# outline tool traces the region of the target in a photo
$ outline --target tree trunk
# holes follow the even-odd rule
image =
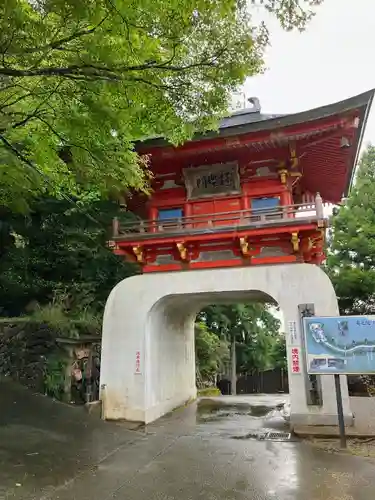
[[[236,387],[237,382],[236,365],[236,344],[235,337],[233,337],[231,349],[231,395],[235,395],[237,394]]]

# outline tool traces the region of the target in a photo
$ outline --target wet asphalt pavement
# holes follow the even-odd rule
[[[281,442],[261,441],[256,438],[256,434],[271,430],[284,431],[285,423],[277,412],[269,409],[281,398],[265,397],[252,399],[252,406],[235,403],[229,399],[223,404],[217,401],[205,402],[202,406],[192,405],[158,421],[144,430],[130,431],[120,424],[102,422],[78,409],[59,404],[8,383],[0,383],[0,499],[35,500],[193,500],[201,498],[205,500],[373,500],[375,488],[375,462],[368,459],[343,455],[333,455],[298,441]]]

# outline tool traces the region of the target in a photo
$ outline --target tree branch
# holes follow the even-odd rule
[[[43,178],[45,182],[53,188],[54,188],[53,183],[50,178],[46,175],[35,165],[15,147],[0,133],[0,141],[2,141],[6,149],[10,151],[20,160],[25,164],[34,172]],[[80,210],[80,209],[73,199],[61,192],[62,199],[63,198],[70,203]],[[96,224],[102,226],[96,219],[86,212],[82,211],[88,218]]]
[[[18,98],[11,102],[7,104],[6,105],[6,101],[2,104],[0,106],[0,110],[13,106],[23,100],[27,98],[36,95],[32,92],[30,92],[30,93],[19,96]],[[10,97],[12,97],[16,94],[14,94]]]
[[[75,65],[64,67],[50,67],[27,70],[20,70],[12,68],[0,67],[0,74],[5,76],[22,77],[47,76],[78,77],[82,77],[92,79],[120,80],[122,77],[121,73],[137,71],[158,70],[176,72],[185,72],[198,67],[216,67],[218,59],[225,51],[223,48],[218,54],[214,55],[209,59],[203,60],[198,62],[183,66],[168,65],[169,61],[161,63],[147,63],[139,65],[118,67],[108,68],[108,67],[91,64]]]
[[[10,128],[15,129],[25,125],[27,123],[34,118],[38,117],[38,113],[44,104],[46,104],[51,97],[56,93],[62,82],[61,81],[57,83],[57,84],[53,90],[47,93],[47,95],[37,106],[32,113],[30,113],[23,118],[23,119],[18,122],[14,123]],[[22,113],[9,113],[10,115],[21,114],[22,117]],[[1,130],[4,132],[5,128]],[[3,113],[4,115],[7,113]]]
[[[12,55],[30,54],[40,52],[46,50],[51,50],[57,49],[61,50],[61,46],[74,40],[93,33],[103,24],[108,17],[108,13],[97,25],[92,28],[78,31],[70,35],[44,45],[43,46],[31,48],[24,51],[9,53]]]
[[[32,162],[25,156],[15,147],[1,134],[0,135],[0,139],[3,143],[6,149],[10,151],[18,158],[28,166],[35,172],[44,177],[44,176]]]
[[[94,161],[99,161],[99,158],[94,155],[88,148],[66,140],[63,136],[59,134],[49,122],[43,118],[39,116],[36,116],[37,120],[38,119],[45,124],[54,135],[67,146],[72,146],[87,152],[91,157]]]

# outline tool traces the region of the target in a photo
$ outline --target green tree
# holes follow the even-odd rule
[[[272,334],[278,331],[281,322],[273,315],[268,305],[257,303],[247,304],[239,303],[237,304],[214,304],[203,309],[198,315],[199,321],[203,321],[208,327],[210,331],[214,332],[219,338],[230,339],[234,336],[240,340],[244,340],[249,332],[257,333],[262,329],[269,331]]]
[[[203,381],[212,381],[218,372],[222,370],[225,364],[229,359],[229,347],[227,341],[217,338],[219,337],[212,332],[210,332],[206,324],[202,322],[197,322],[195,326],[195,344],[196,354],[197,370],[200,376]]]
[[[375,163],[375,146],[369,145],[363,154],[356,173],[355,183],[347,200],[334,212],[329,239],[327,270],[332,280],[338,297],[341,314],[375,314]]]
[[[190,137],[195,130],[213,128],[225,109],[229,93],[243,83],[245,78],[261,71],[263,51],[268,41],[267,31],[263,25],[253,26],[250,5],[246,0],[117,0],[2,0],[0,11],[0,204],[26,210],[30,194],[51,193],[60,196],[62,190],[81,198],[100,198],[130,188],[147,189],[146,159],[134,152],[134,141],[150,136],[164,136],[176,144]],[[320,4],[319,0],[267,0],[257,2],[277,16],[284,27],[302,29],[310,17],[312,5]]]
[[[17,316],[26,312],[28,304],[35,302],[42,306],[63,298],[64,308],[81,312],[87,308],[96,313],[101,314],[107,297],[114,285],[124,278],[139,271],[137,267],[126,263],[106,248],[107,232],[111,219],[118,211],[117,204],[108,202],[99,202],[90,204],[84,212],[64,200],[44,198],[33,203],[29,214],[23,215],[4,211],[0,231],[3,241],[0,263],[0,300],[2,316]]]
[[[272,338],[274,339],[271,354],[271,362],[272,368],[281,368],[287,371],[287,359],[286,342],[286,338],[285,333],[280,333]]]
[[[216,304],[203,309],[198,316],[199,321],[204,322],[210,331],[216,334],[219,338],[224,339],[231,345],[231,359],[232,393],[235,394],[235,383],[237,372],[248,372],[270,368],[275,364],[275,351],[274,344],[278,341],[279,335],[280,321],[270,312],[270,306],[266,304],[255,303],[253,304]]]

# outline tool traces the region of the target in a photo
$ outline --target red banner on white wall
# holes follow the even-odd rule
[[[135,374],[141,374],[141,355],[140,351],[136,351],[135,369]]]
[[[299,374],[301,373],[300,354],[300,349],[297,347],[292,347],[291,352],[292,372],[294,374]]]

